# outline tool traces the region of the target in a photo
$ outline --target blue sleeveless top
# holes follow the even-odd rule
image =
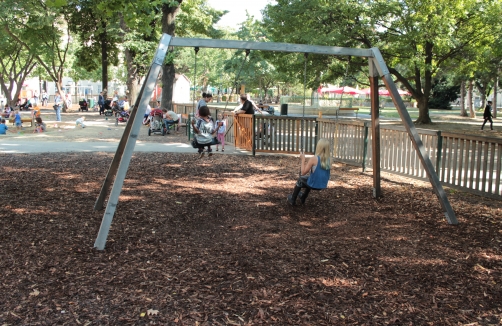
[[[315,170],[309,177],[307,181],[308,186],[314,189],[323,189],[327,188],[328,182],[330,178],[330,170],[323,169],[321,165],[320,158],[321,157],[317,156],[318,163]]]

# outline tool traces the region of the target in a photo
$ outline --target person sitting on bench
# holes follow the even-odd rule
[[[169,134],[169,128],[171,125],[178,124],[179,122],[179,118],[177,114],[173,111],[165,109],[162,109],[163,114],[163,118],[166,129],[167,129],[167,133]]]

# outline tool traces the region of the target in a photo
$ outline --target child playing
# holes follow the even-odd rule
[[[207,152],[209,153],[208,156],[212,156],[212,151],[211,146],[213,143],[213,135],[222,124],[222,122],[215,126],[214,120],[210,117],[210,112],[208,106],[202,106],[199,110],[199,118],[195,125],[195,120],[192,120],[191,124],[195,134],[195,140],[197,141],[199,158],[202,158],[204,155],[204,147],[207,146],[208,148]]]
[[[41,108],[37,105],[35,105],[32,112],[32,118],[36,118],[41,116]]]
[[[315,155],[311,157],[305,166],[304,157],[305,159],[304,153],[300,153],[301,167],[301,175],[296,184],[292,194],[288,195],[287,200],[290,205],[295,205],[297,197],[301,199],[301,204],[304,204],[307,197],[312,189],[317,190],[326,189],[330,176],[330,168],[331,164],[330,155],[330,142],[326,139],[320,139],[317,144]],[[305,188],[304,193],[300,192],[302,188]],[[309,176],[305,175],[310,172]]]
[[[18,109],[15,111],[14,120],[16,128],[16,130],[21,130],[22,128],[22,123],[21,116]]]
[[[76,126],[82,125],[80,126],[83,128],[85,128],[86,127],[84,123],[85,119],[85,118],[83,115],[82,117],[76,120]]]
[[[37,116],[36,121],[34,133],[41,133],[46,131],[46,125],[39,116],[38,118]]]
[[[2,118],[0,118],[0,134],[1,134],[5,135],[8,129],[8,126],[5,124],[6,120]]]
[[[222,148],[222,152],[224,152],[225,136],[226,128],[227,122],[226,124],[226,119],[223,119],[223,115],[222,114],[218,114],[218,119],[216,122],[217,126],[218,124],[219,126],[221,121],[222,125],[218,127],[217,136],[218,141],[221,143]],[[218,144],[216,144],[216,151],[218,151]]]

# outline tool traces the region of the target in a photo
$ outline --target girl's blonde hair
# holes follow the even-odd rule
[[[326,139],[320,139],[317,144],[316,148],[315,155],[320,157],[320,159],[321,167],[326,170],[330,170],[331,164],[330,146],[330,142]]]

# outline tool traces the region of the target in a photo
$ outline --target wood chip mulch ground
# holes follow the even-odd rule
[[[298,173],[298,159],[293,157],[216,155],[196,161],[195,154],[138,153],[133,156],[105,250],[100,252],[93,248],[104,211],[94,212],[93,208],[113,154],[80,154],[1,155],[0,191],[2,204],[0,215],[0,325],[404,325],[500,325],[502,317],[502,202],[449,190],[449,198],[460,222],[457,227],[446,224],[440,205],[429,184],[384,174],[382,185],[384,197],[378,200],[372,198],[372,177],[358,168],[335,163],[328,190],[311,193],[305,206],[289,207],[285,198],[292,189]]]

